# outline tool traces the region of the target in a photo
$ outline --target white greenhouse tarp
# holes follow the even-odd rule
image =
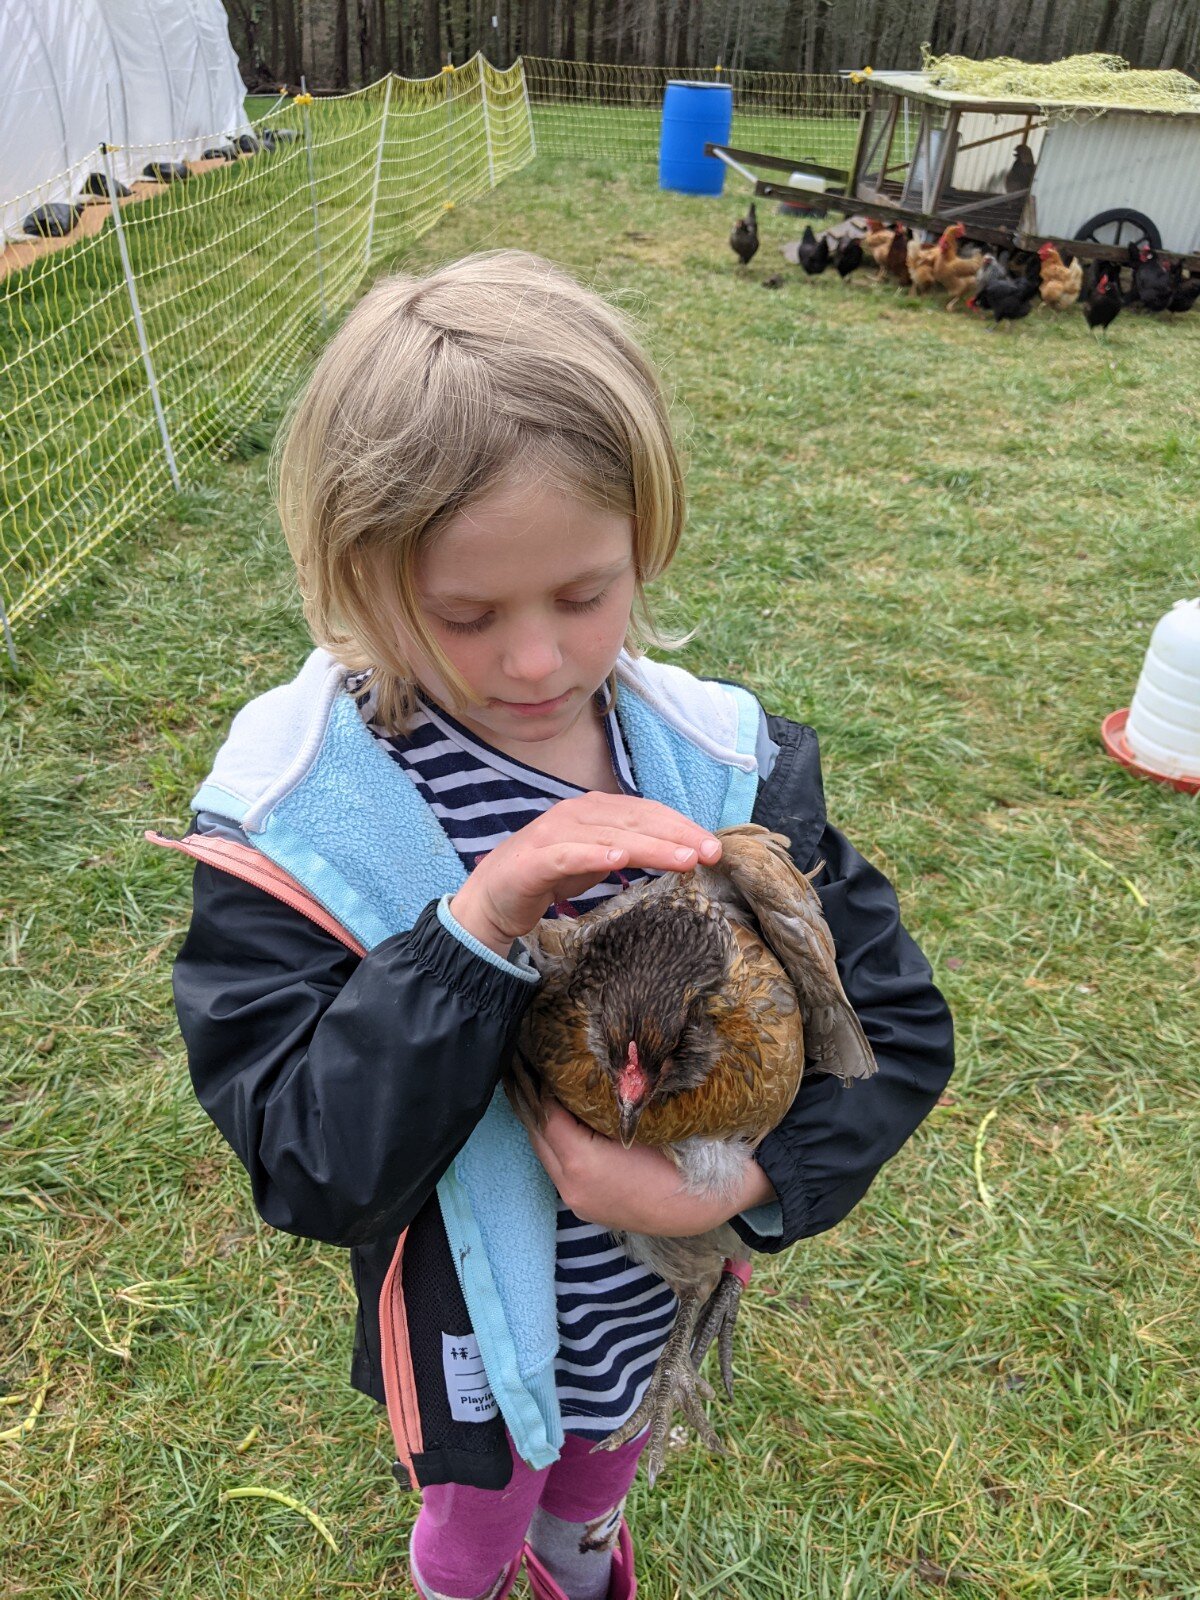
[[[118,146],[113,158],[118,180],[128,183],[151,161],[183,160],[247,127],[242,83],[221,0],[0,0],[0,60],[5,64],[6,88],[0,99],[0,220],[5,238],[21,237],[21,221],[36,205],[75,199],[90,172],[103,169],[97,151],[101,142]]]

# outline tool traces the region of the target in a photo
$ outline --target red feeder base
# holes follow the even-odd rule
[[[1125,728],[1130,708],[1123,708],[1112,713],[1104,719],[1101,730],[1104,743],[1110,755],[1135,774],[1167,785],[1178,791],[1193,794],[1200,793],[1200,778],[1183,776],[1179,777],[1167,776],[1141,764],[1134,755],[1125,736]]]

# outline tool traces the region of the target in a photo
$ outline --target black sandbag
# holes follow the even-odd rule
[[[87,195],[108,198],[110,191],[107,174],[99,171],[94,171],[89,174],[82,187],[81,192]],[[129,187],[115,179],[115,189],[117,197],[128,197],[132,192]]]
[[[45,237],[64,237],[71,232],[82,209],[82,205],[63,202],[53,202],[37,208],[22,220],[22,230],[26,235]]]
[[[186,163],[150,162],[143,170],[143,177],[162,183],[186,181],[191,175]]]

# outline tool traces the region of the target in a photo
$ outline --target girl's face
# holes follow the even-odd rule
[[[449,661],[484,704],[459,715],[459,720],[488,743],[516,755],[525,747],[564,739],[611,671],[626,636],[635,590],[632,518],[599,509],[529,474],[497,485],[459,512],[444,528],[418,562],[415,582],[426,623]],[[418,681],[432,698],[449,708],[449,692],[433,667],[407,642]]]

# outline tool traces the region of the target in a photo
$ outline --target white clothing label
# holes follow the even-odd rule
[[[452,1420],[469,1422],[485,1422],[497,1415],[499,1409],[486,1374],[476,1338],[473,1334],[453,1335],[443,1332],[443,1367]]]

